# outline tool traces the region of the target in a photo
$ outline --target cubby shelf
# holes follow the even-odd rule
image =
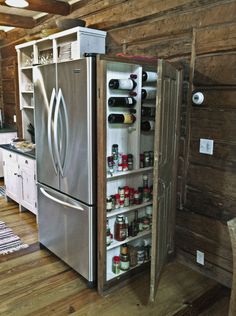
[[[125,243],[131,242],[132,241],[143,237],[151,234],[151,230],[149,229],[146,230],[137,234],[137,236],[133,237],[129,237],[127,238],[123,241],[113,241],[111,245],[107,247],[107,250],[110,250],[120,246],[121,245]]]
[[[143,261],[145,262],[141,264],[137,264],[136,266],[132,267],[130,267],[130,269],[126,271],[122,271],[121,269],[119,274],[116,274],[112,272],[107,272],[107,281],[109,281],[116,278],[119,279],[119,277],[130,271],[142,266],[143,265],[147,264],[151,261],[149,260],[145,260],[147,261]]]
[[[132,211],[142,208],[146,207],[147,206],[152,205],[152,201],[148,201],[148,202],[136,205],[134,205],[127,207],[116,209],[110,212],[107,212],[107,218],[115,217],[116,215],[121,214],[122,214]]]
[[[145,168],[141,168],[129,171],[126,171],[118,172],[112,175],[113,176],[109,175],[107,177],[107,181],[110,181],[115,180],[121,178],[125,176],[130,176],[142,173],[149,172],[153,170],[153,167],[147,167]]]

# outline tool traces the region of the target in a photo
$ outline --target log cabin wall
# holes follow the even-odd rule
[[[184,68],[184,85],[183,102],[181,110],[181,130],[178,175],[178,190],[177,195],[178,207],[176,221],[176,241],[178,258],[183,262],[229,286],[232,272],[232,256],[229,237],[226,225],[226,220],[235,216],[235,187],[235,121],[236,108],[235,97],[236,31],[236,0],[148,0],[142,1],[128,0],[83,0],[73,6],[75,10],[69,17],[77,17],[86,20],[86,26],[108,31],[107,42],[107,54],[111,56],[118,54],[124,54],[128,56],[141,55],[157,58],[164,58]],[[45,20],[43,25],[27,31],[23,30],[11,31],[1,43],[2,63],[3,73],[9,67],[16,73],[16,68],[11,68],[10,61],[15,64],[16,58],[14,46],[40,33],[43,28],[55,28],[55,16]],[[205,107],[200,108],[192,107],[190,100],[191,91],[199,86],[207,89],[208,103]],[[214,140],[214,156],[199,155],[199,138],[210,138]],[[10,95],[4,90],[4,104],[6,116],[11,120],[13,107],[18,106],[14,101],[8,102]],[[205,266],[196,263],[196,249],[205,253]]]

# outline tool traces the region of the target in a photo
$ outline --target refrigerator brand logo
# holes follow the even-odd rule
[[[74,73],[80,73],[80,69],[74,69]]]

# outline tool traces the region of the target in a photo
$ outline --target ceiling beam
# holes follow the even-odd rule
[[[20,28],[30,29],[34,27],[35,27],[36,23],[34,19],[30,17],[26,17],[10,14],[5,14],[0,13],[0,25],[5,26],[19,27]]]
[[[53,0],[28,0],[29,4],[30,5],[23,9],[26,10],[28,10],[41,12],[48,13],[56,15],[61,15],[65,16],[69,14],[70,14],[71,9],[70,11],[71,6],[67,3],[59,1]],[[5,0],[0,0],[0,4],[5,6]],[[8,6],[9,8],[11,7],[9,6]]]

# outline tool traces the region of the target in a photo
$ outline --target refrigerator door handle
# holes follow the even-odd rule
[[[68,116],[67,109],[64,97],[61,89],[59,89],[59,93],[61,93],[61,99],[65,117],[65,136],[66,134],[65,141],[66,141],[65,148],[65,152],[64,159],[62,163],[62,168],[64,173],[65,165],[65,164],[67,157],[69,145],[69,129]]]
[[[62,95],[61,89],[60,88],[57,96],[57,100],[55,108],[55,112],[54,129],[54,136],[55,152],[59,168],[60,173],[63,178],[63,176],[64,174],[60,157],[59,149],[58,138],[58,125],[59,111]]]
[[[48,139],[49,151],[52,161],[54,169],[56,174],[58,174],[58,172],[55,161],[52,148],[52,132],[51,134],[52,123],[53,105],[53,103],[56,97],[56,91],[54,87],[51,94],[51,95],[49,107],[48,122]]]
[[[45,196],[51,200],[64,206],[65,206],[76,209],[81,211],[85,211],[84,210],[81,206],[77,205],[69,204],[71,203],[64,202],[54,197],[47,192],[46,191],[46,190],[41,187],[40,190],[44,196]]]

